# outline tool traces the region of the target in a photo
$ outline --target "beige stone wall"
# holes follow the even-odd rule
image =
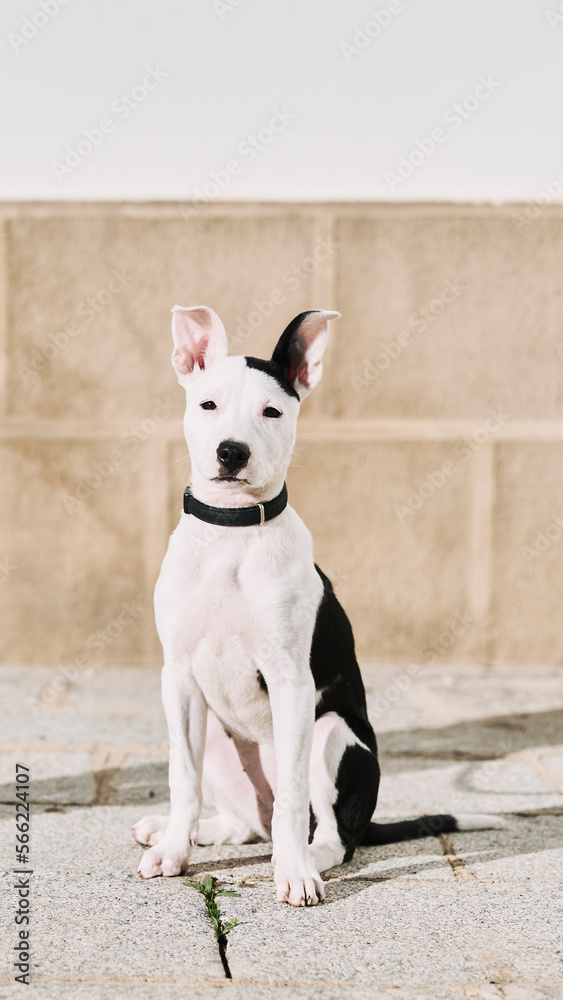
[[[338,308],[343,318],[332,329],[322,384],[304,404],[289,485],[291,501],[314,533],[317,560],[332,579],[353,623],[362,659],[402,664],[435,658],[452,662],[551,664],[563,660],[561,609],[563,590],[563,209],[513,207],[430,205],[176,205],[4,204],[1,209],[2,466],[0,568],[1,660],[87,665],[101,662],[159,664],[160,654],[152,620],[151,593],[169,533],[178,518],[188,470],[180,423],[183,399],[170,365],[170,309],[173,304],[210,304],[224,319],[234,352],[268,357],[279,333],[295,314],[310,307]]]

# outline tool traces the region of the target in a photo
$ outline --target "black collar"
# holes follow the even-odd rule
[[[235,508],[210,506],[198,500],[193,496],[188,486],[184,493],[184,513],[191,514],[205,522],[225,526],[244,526],[259,525],[278,516],[287,507],[287,490],[285,482],[281,491],[276,497],[262,504],[258,503],[250,506]]]

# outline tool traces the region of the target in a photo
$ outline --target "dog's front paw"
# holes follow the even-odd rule
[[[144,818],[136,823],[131,829],[132,836],[139,845],[153,847],[161,840],[165,832],[168,822],[168,816],[158,815],[153,815]]]
[[[307,863],[296,866],[289,866],[280,861],[272,861],[274,868],[274,880],[276,888],[277,902],[286,902],[296,907],[305,906],[313,906],[325,899],[324,886],[320,875],[312,862]]]
[[[189,844],[169,842],[164,837],[156,846],[152,847],[144,853],[139,866],[138,875],[144,879],[152,878],[158,876],[170,877],[185,873],[188,868],[191,848]]]

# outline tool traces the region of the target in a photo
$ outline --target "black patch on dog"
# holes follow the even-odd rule
[[[316,709],[316,718],[331,711],[341,716],[364,747],[357,744],[347,746],[341,758],[335,782],[337,797],[334,807],[338,833],[345,850],[344,861],[349,861],[358,845],[386,844],[444,833],[456,832],[458,828],[456,818],[448,813],[389,823],[375,823],[370,821],[376,805],[380,775],[375,734],[368,719],[364,686],[355,653],[352,629],[346,614],[336,598],[330,581],[315,564],[324,586],[323,595],[318,609],[312,644],[310,661],[317,692],[323,691]]]
[[[257,672],[257,678],[259,686],[262,691],[267,694],[268,690],[267,684],[263,675],[259,669]]]
[[[323,595],[318,608],[311,649],[310,662],[317,692],[322,692],[316,708],[316,719],[328,712],[334,712],[341,717],[364,746],[354,745],[347,747],[342,756],[336,778],[337,800],[333,806],[339,835],[345,850],[345,861],[349,860],[360,843],[376,806],[380,774],[377,752],[376,738],[368,717],[364,686],[356,656],[352,627],[344,610],[337,599],[329,579],[315,563],[316,570],[323,582]]]
[[[309,837],[308,841],[309,845],[312,841],[317,827],[317,820],[311,805],[309,805]]]
[[[380,775],[379,765],[375,754],[356,743],[346,748],[341,759],[336,779],[337,799],[333,807],[337,823],[338,834],[345,849],[344,862],[348,861],[352,858],[355,848],[364,841],[365,831],[369,824],[376,805]]]
[[[280,365],[274,362],[247,356],[245,356],[245,360],[248,367],[259,370],[272,377],[287,394],[299,400],[299,396],[297,392],[286,378],[283,370]]]
[[[316,570],[323,582],[324,592],[318,608],[310,655],[310,663],[317,691],[323,691],[316,709],[316,718],[330,711],[336,712],[343,718],[357,738],[368,747],[373,754],[377,753],[376,738],[368,718],[364,687],[359,666],[356,659],[354,639],[351,625],[334,592],[330,581],[315,563]]]

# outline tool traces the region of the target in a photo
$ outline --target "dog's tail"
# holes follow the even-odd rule
[[[361,840],[361,844],[367,846],[387,844],[443,834],[483,829],[500,829],[505,825],[503,820],[500,816],[483,814],[465,814],[456,816],[448,814],[439,814],[420,817],[416,819],[385,823],[369,823]]]

